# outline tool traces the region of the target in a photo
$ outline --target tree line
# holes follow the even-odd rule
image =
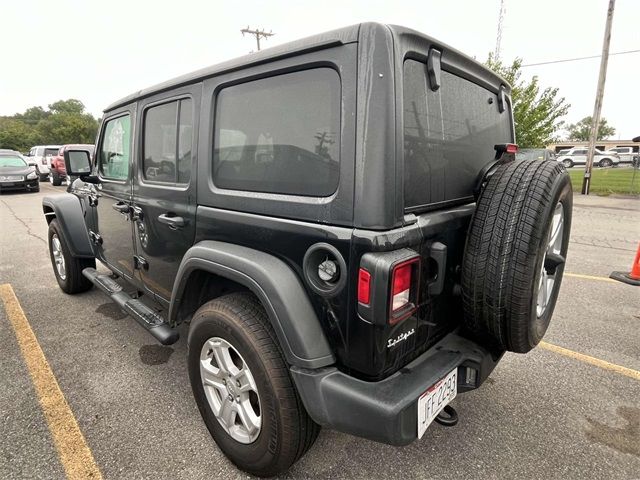
[[[0,116],[0,148],[13,149],[19,151],[27,151],[34,145],[85,143],[90,144],[94,143],[99,124],[99,120],[85,110],[84,104],[76,99],[69,99],[55,102],[49,105],[47,109],[37,106],[28,108],[24,113],[18,113],[12,116]]]

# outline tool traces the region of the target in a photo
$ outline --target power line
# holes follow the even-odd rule
[[[579,57],[574,58],[535,63],[522,65],[520,67],[528,67],[542,65],[560,63],[570,62],[583,60],[590,59],[601,58],[603,55],[597,55],[593,56]],[[640,52],[640,48],[636,50],[632,50],[620,52],[610,53],[609,56],[629,54],[636,53]]]

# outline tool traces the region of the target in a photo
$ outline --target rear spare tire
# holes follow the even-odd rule
[[[464,317],[465,326],[472,334],[495,348],[521,353],[526,353],[538,344],[547,330],[555,305],[563,274],[569,238],[572,212],[572,190],[569,176],[563,166],[554,162],[533,161],[513,162],[499,167],[489,181],[480,196],[469,228],[462,268],[462,282]]]

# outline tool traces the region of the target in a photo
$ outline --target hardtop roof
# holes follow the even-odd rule
[[[399,42],[405,39],[418,38],[443,47],[448,52],[460,58],[476,72],[482,72],[482,76],[491,78],[494,83],[503,83],[510,92],[510,86],[505,80],[474,59],[457,50],[422,33],[412,29],[396,25],[388,25],[370,22],[357,24],[303,38],[239,57],[194,71],[137,91],[109,105],[103,112],[108,112],[142,98],[224,73],[272,61],[275,59],[334,46],[357,42],[361,33],[374,28],[387,28]]]

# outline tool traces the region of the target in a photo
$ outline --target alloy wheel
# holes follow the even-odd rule
[[[60,279],[64,281],[66,278],[66,266],[64,256],[62,250],[61,243],[57,235],[55,234],[51,238],[52,247],[52,251],[55,265],[57,273]]]
[[[552,297],[558,276],[558,268],[564,264],[565,260],[561,253],[564,230],[564,209],[562,203],[558,202],[555,207],[550,228],[545,252],[538,282],[537,311],[537,317],[539,318],[543,316]]]
[[[214,415],[222,427],[232,438],[240,443],[247,444],[254,442],[260,434],[262,423],[260,401],[255,380],[247,364],[236,348],[226,340],[219,337],[212,337],[205,342],[201,350],[200,359],[200,374],[206,398]]]

